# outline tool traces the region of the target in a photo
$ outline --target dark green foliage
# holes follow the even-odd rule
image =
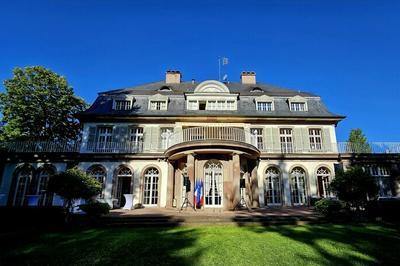
[[[338,215],[342,209],[343,209],[344,205],[341,201],[334,199],[322,198],[324,199],[321,199],[315,203],[315,209],[321,214],[327,217],[333,217]]]
[[[98,217],[102,215],[108,214],[110,210],[110,206],[106,203],[96,202],[90,202],[87,204],[78,205],[80,206],[78,207],[88,215],[94,217]]]
[[[49,192],[55,193],[64,198],[66,205],[65,205],[67,216],[68,216],[71,208],[73,200],[82,198],[83,199],[89,200],[101,193],[102,187],[100,183],[95,179],[81,170],[77,168],[73,168],[63,172],[59,173],[51,177],[49,181],[48,188]]]
[[[345,171],[341,170],[337,172],[335,177],[332,181],[330,185],[332,192],[336,194],[339,199],[345,202],[347,207],[354,207],[358,210],[366,205],[367,201],[374,199],[378,196],[379,188],[374,177],[372,177],[369,173],[365,171],[360,167],[353,167]]]
[[[371,153],[371,147],[368,143],[367,139],[363,133],[361,129],[357,128],[358,129],[352,129],[350,133],[348,141],[350,144],[353,151],[357,153]]]
[[[2,119],[5,124],[0,131],[0,140],[74,140],[78,138],[80,130],[80,126],[78,120],[73,116],[77,113],[84,110],[86,106],[85,102],[80,98],[74,95],[73,89],[69,86],[65,78],[41,66],[33,66],[35,67],[17,68],[14,69],[12,78],[4,81],[6,92],[0,94],[0,110],[3,115]]]

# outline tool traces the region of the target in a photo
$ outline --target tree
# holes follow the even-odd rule
[[[363,133],[361,129],[357,128],[358,129],[352,129],[350,132],[349,138],[348,141],[352,150],[353,151],[359,153],[369,153],[371,152],[371,148],[369,144],[368,143],[367,139]]]
[[[0,140],[74,140],[79,137],[80,127],[78,120],[73,116],[86,108],[86,103],[80,98],[74,95],[73,89],[69,85],[66,79],[50,70],[40,66],[32,66],[34,67],[18,68],[14,69],[12,78],[4,81],[6,92],[0,94],[0,110],[3,115],[2,119],[4,124],[0,137]]]
[[[338,198],[346,203],[347,207],[354,207],[359,210],[363,207],[365,207],[368,200],[376,198],[378,194],[379,188],[374,177],[373,177],[367,172],[363,170],[363,168],[357,166],[351,168],[346,171],[338,171],[335,177],[332,181],[330,185],[330,189],[338,196]]]
[[[81,170],[77,168],[72,168],[64,172],[59,173],[51,177],[48,184],[48,191],[51,193],[55,193],[63,198],[65,202],[64,206],[66,214],[66,221],[68,221],[73,202],[74,200],[82,198],[86,200],[90,200],[97,195],[101,193],[102,187],[100,183],[95,179]]]

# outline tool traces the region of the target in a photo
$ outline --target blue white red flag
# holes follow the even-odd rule
[[[195,194],[194,192],[195,202],[194,200],[196,208],[200,208],[204,203],[203,186],[203,182],[201,180],[197,180],[195,186]]]

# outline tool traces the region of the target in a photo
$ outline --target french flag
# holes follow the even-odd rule
[[[195,200],[194,200],[196,208],[201,208],[201,205],[202,207],[204,203],[203,186],[203,182],[201,180],[197,180],[196,183],[195,187],[195,191],[194,196]]]

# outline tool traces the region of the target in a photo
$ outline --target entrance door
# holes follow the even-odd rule
[[[131,177],[121,177],[119,178],[120,190],[119,197],[120,207],[122,207],[124,206],[126,202],[125,201],[125,197],[122,195],[126,194],[130,194],[131,192]]]
[[[205,205],[207,207],[222,207],[223,189],[223,171],[222,164],[217,161],[210,161],[205,164],[204,171],[204,183]]]

